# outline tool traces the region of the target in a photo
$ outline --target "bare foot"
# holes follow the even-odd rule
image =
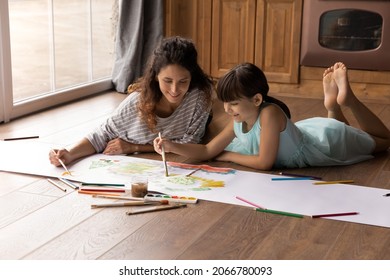
[[[342,63],[341,62],[337,62],[333,67],[334,71],[333,72],[333,78],[338,88],[337,103],[340,105],[349,106],[353,101],[355,96],[354,95],[349,83],[348,79],[347,70],[346,66]]]
[[[329,111],[333,111],[339,109],[339,106],[337,102],[338,91],[338,87],[334,79],[333,78],[334,67],[333,66],[328,68],[324,71],[323,78],[324,101],[324,104],[325,108]]]

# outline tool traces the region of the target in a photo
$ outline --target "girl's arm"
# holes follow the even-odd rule
[[[259,153],[258,155],[244,155],[232,152],[225,152],[216,158],[217,160],[234,162],[241,165],[261,170],[270,170],[273,166],[276,160],[279,147],[279,143],[280,133],[286,128],[286,118],[282,111],[277,106],[268,106],[261,111],[260,121],[261,127]]]
[[[194,159],[201,160],[207,160],[212,158],[221,153],[224,149],[235,137],[233,127],[233,121],[231,121],[220,133],[207,144],[183,144],[172,142],[168,140],[157,138],[154,141],[154,147],[155,151],[161,154],[162,152],[162,145],[164,145],[165,152],[171,152],[176,154]]]

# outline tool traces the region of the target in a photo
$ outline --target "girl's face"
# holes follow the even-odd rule
[[[179,105],[182,101],[186,92],[188,91],[190,85],[191,79],[191,75],[189,71],[185,68],[176,64],[171,64],[161,69],[157,77],[159,84],[159,86],[164,98],[170,103],[175,105]]]
[[[251,98],[243,98],[233,101],[229,102],[225,102],[224,105],[225,112],[232,116],[235,122],[239,122],[254,123],[257,119],[259,111],[259,106],[262,102],[262,98],[260,94],[258,94]]]

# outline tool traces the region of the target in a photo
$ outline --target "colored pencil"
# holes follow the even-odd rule
[[[133,209],[125,213],[128,215],[132,215],[141,213],[145,213],[159,211],[172,209],[185,207],[188,205],[184,204],[175,204],[173,205],[166,205],[168,206],[163,205],[159,206],[151,207],[140,209]]]
[[[309,177],[313,179],[320,180],[322,180],[322,178],[320,177],[308,175],[304,175],[291,173],[283,172],[278,173],[281,175],[295,177]]]
[[[237,199],[249,204],[250,205],[257,207],[255,208],[265,209],[267,209],[259,205],[249,201],[245,199],[238,196],[236,196]]]
[[[39,136],[24,136],[26,137],[21,137],[7,138],[3,139],[3,141],[7,141],[20,140],[32,139],[39,138]]]
[[[145,201],[145,199],[143,198],[131,197],[127,197],[115,195],[93,195],[93,197],[99,198],[114,199],[119,200],[123,200],[140,201]]]
[[[254,210],[261,212],[275,214],[287,216],[299,218],[303,218],[304,216],[300,214],[293,213],[281,211],[266,209],[257,208]]]
[[[273,181],[288,181],[293,180],[291,181],[298,180],[311,180],[314,178],[310,177],[288,177],[290,178],[282,177],[275,177],[270,179]]]
[[[314,215],[310,216],[313,218],[317,218],[334,217],[341,216],[356,215],[360,213],[357,212],[347,212],[343,213],[338,213],[322,214]]]
[[[76,190],[76,189],[80,188],[78,186],[66,179],[62,178],[58,178],[58,179],[70,187]]]
[[[78,193],[81,194],[97,195],[104,195],[119,196],[122,194],[117,193],[119,194],[107,192],[103,192],[89,191],[78,190]]]
[[[104,188],[106,187],[100,188],[87,187],[83,187],[79,189],[83,191],[103,192],[108,192],[121,193],[125,193],[126,191],[125,189],[115,188]]]
[[[88,183],[82,182],[81,185],[86,186],[105,186],[110,187],[108,186],[115,187],[124,187],[125,185],[126,184],[121,184],[105,183]]]
[[[331,184],[345,184],[354,183],[354,181],[352,180],[339,180],[335,181],[327,181],[315,182],[312,184],[316,185]]]
[[[165,150],[163,144],[162,146],[162,159],[164,164],[165,172],[165,176],[167,177],[169,176],[168,171],[166,160],[165,155]],[[159,134],[159,138],[162,139],[162,136],[160,131]]]
[[[67,190],[52,180],[51,179],[47,179],[49,182],[61,190],[65,192],[67,191]]]

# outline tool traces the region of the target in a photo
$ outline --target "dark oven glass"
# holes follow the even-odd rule
[[[371,50],[379,47],[381,43],[383,22],[383,19],[381,15],[377,13],[363,10],[353,9],[338,9],[328,11],[322,14],[320,18],[319,35],[319,44],[323,47],[334,50],[357,51]]]

